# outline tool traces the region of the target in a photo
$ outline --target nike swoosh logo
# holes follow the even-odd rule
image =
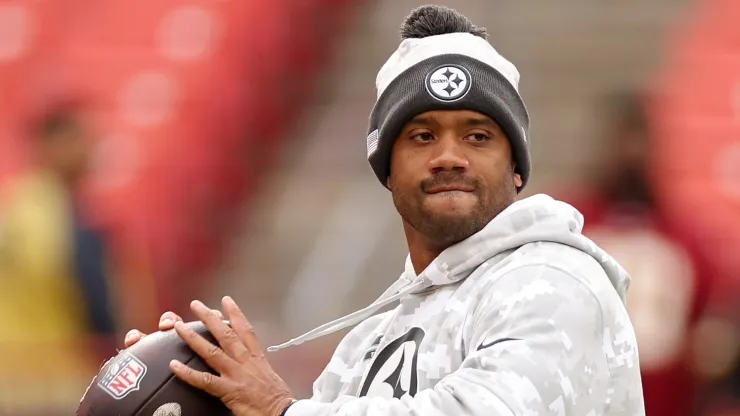
[[[502,338],[490,342],[485,344],[482,343],[477,349],[477,351],[479,351],[485,349],[502,342],[509,341],[521,340],[522,339],[512,338]]]

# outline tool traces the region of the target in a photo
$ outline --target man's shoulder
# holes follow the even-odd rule
[[[605,270],[594,257],[578,249],[562,244],[546,242],[538,242],[523,246],[498,264],[494,266],[464,284],[473,292],[477,292],[477,298],[495,298],[506,292],[508,297],[517,296],[529,297],[542,296],[548,293],[547,287],[557,288],[555,292],[590,299],[603,308],[605,303],[617,307],[621,302]]]
[[[30,205],[55,201],[66,195],[66,191],[59,181],[52,175],[42,171],[30,171],[19,174],[15,177],[6,181],[0,185],[0,204],[6,208],[12,207],[25,204]]]
[[[545,270],[556,270],[570,275],[576,278],[595,275],[606,276],[604,269],[594,257],[582,250],[560,243],[541,241],[524,245],[511,255],[506,264],[498,273],[505,274],[515,270],[524,268],[541,267]]]

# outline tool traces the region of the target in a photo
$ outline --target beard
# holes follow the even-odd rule
[[[422,181],[415,187],[411,189],[400,189],[394,188],[392,192],[394,204],[402,219],[436,246],[440,248],[445,248],[464,240],[480,231],[496,216],[515,201],[517,193],[514,177],[514,171],[507,169],[501,180],[495,182],[494,187],[486,187],[479,179],[467,177],[463,173],[451,172],[443,172]],[[425,205],[425,199],[431,196],[427,193],[428,189],[445,184],[463,184],[473,188],[472,192],[476,200],[472,207],[463,210],[451,209],[444,211],[431,209]],[[434,196],[440,198],[445,198],[448,196]]]

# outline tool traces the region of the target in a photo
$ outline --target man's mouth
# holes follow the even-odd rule
[[[446,185],[433,186],[426,191],[429,194],[434,194],[446,192],[473,192],[475,188],[462,184],[450,184]]]

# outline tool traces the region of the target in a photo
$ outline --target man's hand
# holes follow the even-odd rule
[[[219,376],[191,369],[179,361],[173,360],[170,366],[176,376],[191,385],[220,398],[236,416],[279,416],[293,400],[287,384],[275,373],[267,361],[259,344],[253,328],[234,301],[229,297],[225,297],[222,302],[224,311],[230,321],[226,323],[218,312],[207,307],[199,301],[192,302],[191,310],[202,321],[221,347],[216,347],[182,322],[175,322],[175,329],[180,336]]]
[[[230,297],[225,297],[222,303],[224,311],[230,320],[228,324],[224,322],[224,316],[218,311],[207,307],[199,301],[192,302],[190,310],[202,321],[221,347],[217,347],[190,329],[177,314],[167,312],[161,316],[159,326],[159,330],[168,330],[174,327],[180,336],[219,376],[193,370],[177,360],[170,363],[170,367],[175,375],[187,383],[220,398],[236,416],[278,416],[293,400],[287,385],[273,370],[265,358],[252,327],[239,308]],[[136,330],[132,330],[126,335],[125,344],[128,348],[146,335]]]
[[[183,320],[180,316],[174,313],[175,312],[168,311],[161,316],[159,321],[158,328],[161,331],[165,331],[173,329],[175,322],[182,322]],[[133,329],[127,333],[124,340],[124,344],[126,348],[130,347],[142,339],[142,338],[147,335],[136,329]],[[220,317],[223,319],[223,317],[220,312],[218,312]]]

